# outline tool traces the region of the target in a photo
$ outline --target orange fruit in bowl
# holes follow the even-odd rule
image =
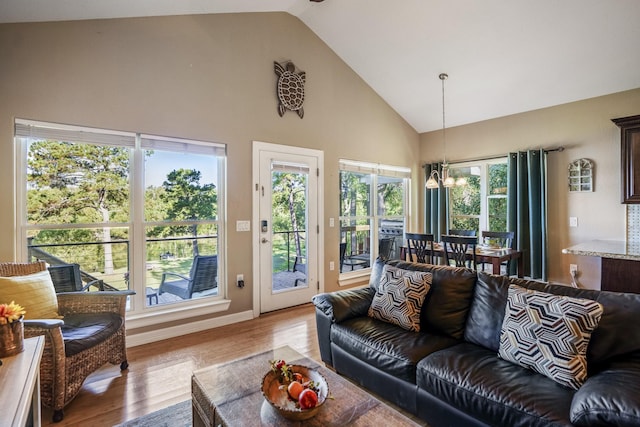
[[[304,387],[300,382],[296,381],[292,381],[289,385],[288,388],[288,392],[291,397],[296,400],[298,400],[299,396],[304,389]]]

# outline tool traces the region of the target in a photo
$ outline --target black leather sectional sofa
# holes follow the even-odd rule
[[[413,332],[368,316],[368,310],[379,282],[384,263],[378,259],[373,269],[369,288],[321,294],[313,298],[316,309],[317,328],[322,360],[341,374],[351,378],[364,387],[426,421],[431,426],[523,426],[640,426],[640,295],[595,291],[492,275],[467,269],[392,261],[388,265],[408,270],[432,272],[432,284],[420,312],[420,332]],[[501,329],[505,312],[508,288],[511,283],[537,291],[599,301],[604,312],[590,340],[587,353],[588,379],[578,390],[564,386],[545,376],[498,357]]]

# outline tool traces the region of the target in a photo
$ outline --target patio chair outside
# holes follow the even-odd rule
[[[95,286],[98,290],[103,291],[105,290],[105,285],[103,281],[98,279],[89,281],[86,285],[83,283],[79,264],[69,264],[53,265],[48,267],[56,293],[67,292],[89,291],[91,286]]]
[[[194,257],[193,263],[188,277],[174,272],[163,272],[158,294],[169,293],[173,294],[183,299],[191,299],[194,293],[213,289],[217,287],[217,270],[218,266],[217,259],[217,255],[203,256],[198,255]]]
[[[381,238],[379,241],[379,250],[378,255],[380,258],[385,260],[385,261],[390,259],[393,247],[394,242],[394,238]]]

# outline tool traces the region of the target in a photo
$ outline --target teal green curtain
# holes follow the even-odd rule
[[[525,276],[546,281],[548,265],[547,258],[547,189],[546,154],[544,150],[531,150],[525,152],[509,153],[508,160],[508,170],[507,229],[515,232],[517,248],[523,251]]]
[[[426,234],[433,234],[436,241],[439,241],[441,235],[446,234],[448,221],[448,207],[449,201],[448,194],[448,190],[443,187],[441,182],[439,182],[440,185],[438,189],[429,189],[425,187],[425,220],[424,229]],[[441,170],[441,163],[424,164],[425,176],[425,184],[433,170]]]

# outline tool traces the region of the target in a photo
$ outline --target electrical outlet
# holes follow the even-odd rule
[[[576,217],[570,217],[569,220],[569,226],[572,227],[578,227],[578,218]]]
[[[578,267],[577,264],[570,264],[570,274],[572,277],[576,275],[578,271]]]
[[[243,274],[238,274],[237,277],[237,285],[239,288],[243,288],[244,286],[244,281]]]
[[[332,261],[330,261],[329,266],[329,270],[332,271],[335,269],[335,263]]]

